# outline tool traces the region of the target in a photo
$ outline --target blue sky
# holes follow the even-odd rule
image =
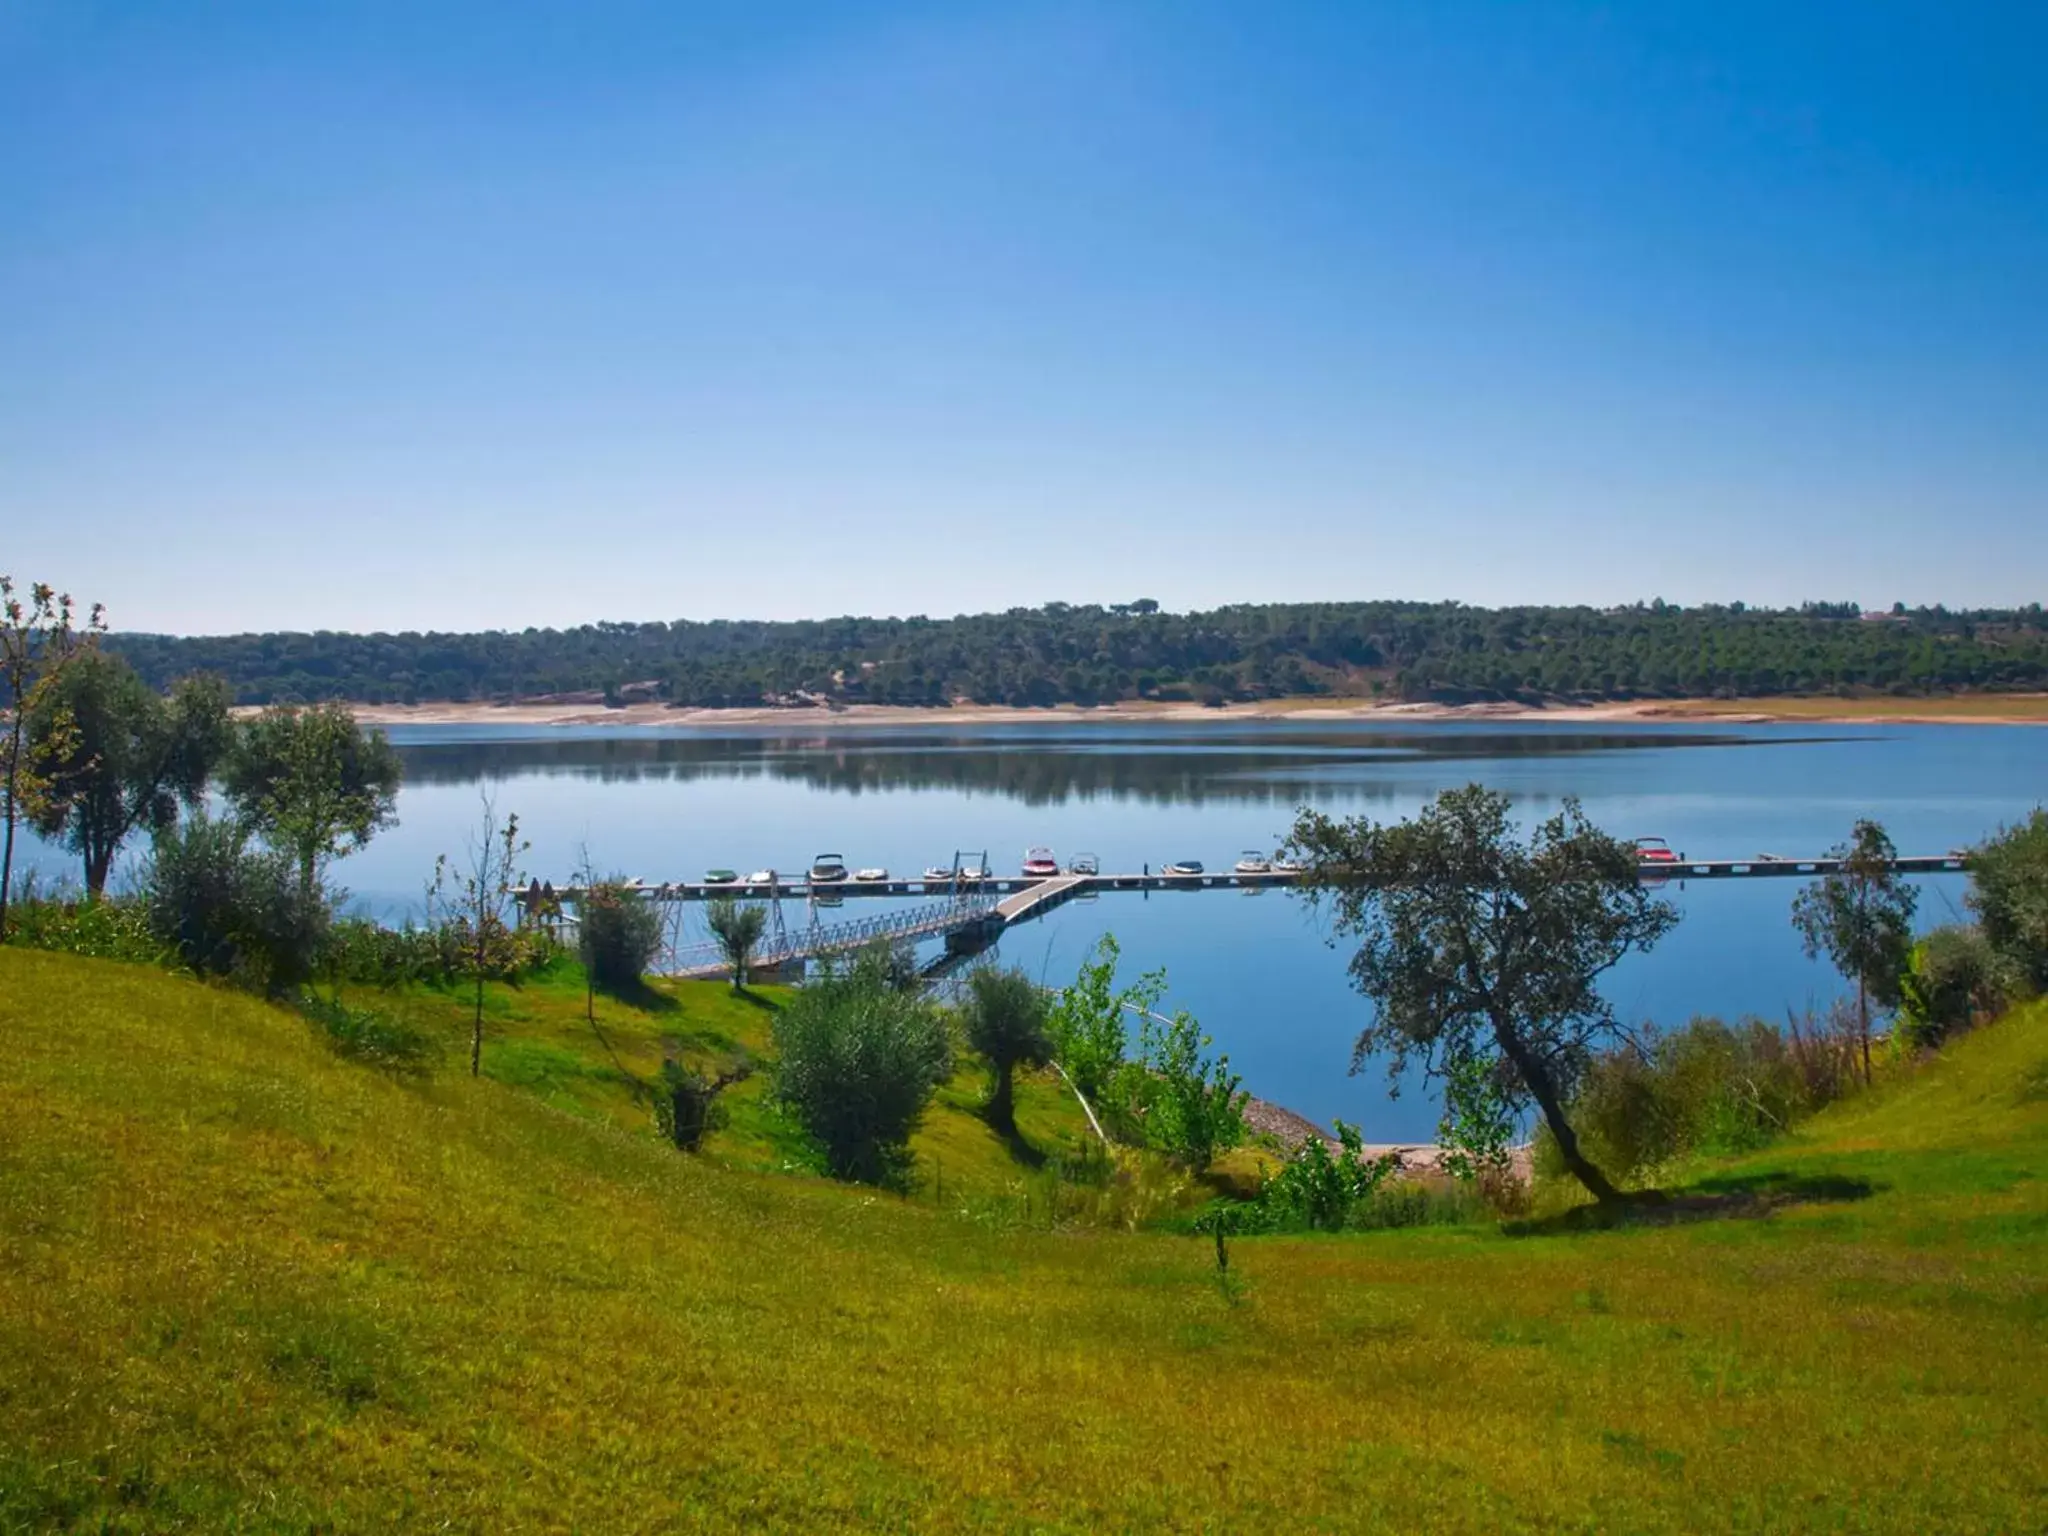
[[[1152,596],[1174,607],[1289,598],[2025,602],[2048,597],[2048,9],[1927,4],[1157,3],[159,5],[0,0],[0,567],[106,601],[119,628],[514,628],[602,619],[953,611]]]

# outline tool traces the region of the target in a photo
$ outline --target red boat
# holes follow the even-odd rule
[[[1663,864],[1675,864],[1679,862],[1678,856],[1671,850],[1665,839],[1653,837],[1637,838],[1635,846],[1637,860],[1640,865]]]
[[[1035,847],[1028,849],[1021,867],[1022,875],[1029,877],[1050,877],[1060,874],[1058,862],[1049,848]]]

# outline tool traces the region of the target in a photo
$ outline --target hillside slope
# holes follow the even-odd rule
[[[1984,1032],[1881,1102],[1845,1108],[1771,1156],[1716,1171],[1721,1186],[1784,1201],[1771,1216],[1609,1233],[1517,1237],[1465,1230],[1235,1243],[1236,1298],[1217,1287],[1209,1246],[1186,1238],[1024,1230],[861,1190],[707,1164],[499,1081],[400,1082],[334,1057],[296,1017],[145,969],[0,950],[0,1529],[1036,1529],[1981,1530],[2032,1527],[2047,1499],[2048,1017],[2039,1011]]]

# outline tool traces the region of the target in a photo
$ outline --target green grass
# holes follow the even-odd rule
[[[563,962],[515,987],[492,985],[486,995],[483,1075],[575,1115],[638,1133],[653,1126],[650,1092],[666,1056],[714,1072],[771,1060],[771,1022],[789,989],[759,986],[739,995],[723,984],[654,982],[630,1000],[586,993],[580,968]],[[927,1200],[947,1195],[984,1200],[1020,1194],[1042,1180],[1033,1177],[1038,1160],[1075,1156],[1088,1133],[1082,1111],[1051,1073],[1020,1075],[1016,1116],[1024,1145],[1015,1149],[991,1131],[979,1115],[986,1084],[981,1068],[963,1060],[954,1078],[942,1087],[914,1142],[920,1191]],[[706,1158],[724,1167],[768,1171],[809,1168],[814,1161],[800,1129],[773,1102],[770,1075],[759,1069],[721,1096],[730,1124],[707,1143]],[[349,1004],[377,1009],[439,1041],[450,1072],[466,1066],[473,997],[464,989],[414,985],[398,993],[344,989]],[[1247,1153],[1226,1164],[1224,1176],[1249,1177],[1256,1160]]]
[[[600,1017],[611,1048],[582,1043],[581,990],[545,982],[499,1000],[485,1078],[397,1075],[343,1059],[302,1018],[140,967],[5,949],[0,980],[0,1530],[1260,1529],[1985,1531],[2038,1529],[2048,1500],[2048,1013],[2039,1008],[1959,1042],[1946,1058],[1755,1157],[1702,1170],[1698,1197],[1739,1193],[1759,1215],[1519,1237],[1473,1227],[1233,1243],[1230,1292],[1218,1286],[1207,1240],[980,1220],[975,1209],[754,1170],[775,1148],[737,1113],[724,1150],[685,1158],[655,1140],[609,1054],[644,1073],[663,1051],[752,1049],[766,1014],[714,990]],[[1003,1170],[957,1103],[936,1111],[924,1150],[969,1184]],[[412,995],[421,1022],[460,1017],[455,1000]]]

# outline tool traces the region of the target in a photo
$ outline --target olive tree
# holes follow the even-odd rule
[[[708,905],[706,917],[708,926],[731,969],[733,992],[744,990],[753,955],[759,943],[767,921],[767,910],[758,903],[741,904],[729,898],[719,898]]]
[[[1856,983],[1862,1066],[1866,1083],[1871,1079],[1870,1003],[1896,1009],[1902,999],[1902,980],[1911,955],[1913,919],[1919,894],[1895,870],[1896,848],[1880,824],[1871,820],[1857,821],[1849,843],[1834,847],[1827,856],[1839,865],[1804,888],[1794,899],[1791,916],[1810,959],[1825,953],[1840,973]]]
[[[1014,1073],[1019,1065],[1039,1066],[1051,1059],[1053,1043],[1048,1030],[1046,996],[1024,971],[983,967],[971,973],[962,1013],[967,1044],[989,1062],[990,1088],[984,1111],[991,1126],[1005,1134],[1014,1133]]]
[[[944,1020],[926,998],[893,984],[886,945],[860,954],[849,967],[830,967],[804,987],[773,1019],[777,1096],[792,1109],[823,1152],[828,1168],[837,1177],[873,1182],[900,1182],[909,1172],[908,1142],[938,1085],[951,1073],[951,1049]]]
[[[1418,1058],[1430,1076],[1486,1065],[1495,1090],[1516,1114],[1535,1104],[1554,1138],[1567,1168],[1603,1204],[1621,1199],[1618,1189],[1583,1153],[1565,1109],[1597,1043],[1621,1031],[1612,1006],[1598,991],[1599,979],[1627,954],[1654,946],[1676,923],[1678,912],[1640,884],[1634,848],[1591,825],[1574,798],[1523,838],[1510,819],[1508,797],[1476,784],[1443,792],[1411,820],[1390,826],[1363,817],[1339,822],[1306,808],[1298,814],[1288,850],[1305,865],[1301,889],[1333,911],[1337,935],[1360,941],[1348,967],[1353,984],[1374,1006],[1374,1018],[1356,1037],[1351,1070],[1384,1053],[1392,1079]]]
[[[307,707],[273,706],[245,723],[237,732],[222,771],[222,788],[244,822],[295,861],[302,890],[311,891],[317,884],[322,863],[360,848],[379,830],[395,823],[396,798],[402,774],[397,754],[383,731],[362,728],[347,704],[332,702]]]

